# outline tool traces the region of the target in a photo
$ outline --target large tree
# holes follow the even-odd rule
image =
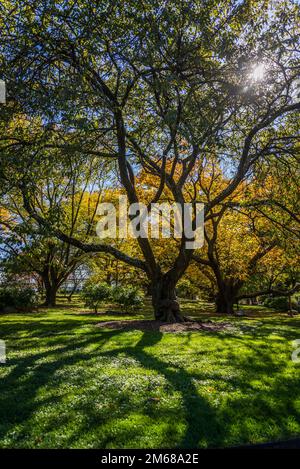
[[[140,201],[135,179],[138,169],[142,168],[161,182],[150,203],[159,201],[166,185],[171,192],[173,199],[182,206],[185,202],[186,188],[213,151],[222,165],[227,165],[229,175],[228,182],[205,206],[206,221],[215,218],[220,207],[249,175],[256,164],[269,156],[273,146],[273,140],[286,116],[298,110],[300,105],[293,97],[295,80],[297,76],[297,5],[291,2],[189,1],[136,1],[121,2],[51,1],[22,2],[17,0],[5,2],[3,31],[1,43],[3,74],[7,81],[9,92],[21,105],[28,115],[41,116],[46,130],[31,146],[39,155],[46,144],[66,149],[80,147],[85,154],[97,154],[101,159],[115,159],[120,180],[131,204]],[[164,271],[148,238],[138,238],[142,257],[134,259],[108,243],[85,243],[55,227],[53,233],[60,239],[87,252],[105,252],[145,272],[152,286],[153,304],[156,318],[171,321],[182,320],[174,288],[192,260],[193,250],[187,248],[185,235],[181,239],[173,265]],[[32,204],[33,183],[28,172],[20,183],[26,209],[41,224],[47,224],[47,220]],[[12,138],[9,143],[12,147],[23,143]],[[290,136],[280,133],[281,142],[288,141]],[[201,194],[195,194],[193,202],[201,201]]]
[[[9,281],[20,280],[25,277],[38,280],[38,284],[40,287],[41,293],[45,293],[45,298],[44,305],[50,307],[55,306],[58,289],[84,261],[84,255],[82,252],[72,248],[70,250],[70,245],[45,235],[38,227],[24,220],[17,223],[11,218],[4,220],[0,218],[0,265],[4,270],[6,276]]]

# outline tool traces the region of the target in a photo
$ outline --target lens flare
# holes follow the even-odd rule
[[[252,68],[252,70],[250,74],[250,79],[255,82],[262,81],[264,78],[266,69],[264,64],[255,64]]]

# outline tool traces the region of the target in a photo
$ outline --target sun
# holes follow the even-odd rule
[[[266,68],[264,64],[256,64],[254,65],[253,66],[251,72],[250,71],[249,77],[251,80],[252,81],[256,82],[261,81],[263,80],[265,76]]]

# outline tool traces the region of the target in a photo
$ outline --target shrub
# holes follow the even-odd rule
[[[289,309],[288,301],[288,297],[284,296],[280,297],[280,296],[276,297],[270,297],[265,299],[263,305],[270,308],[274,309],[278,311],[285,311]]]
[[[194,285],[189,279],[183,278],[178,283],[176,287],[176,293],[180,298],[189,299],[195,299],[199,293],[199,289],[194,286]]]
[[[83,289],[81,295],[86,307],[94,309],[94,312],[97,313],[99,304],[105,300],[111,299],[111,287],[105,283],[100,283],[98,284],[87,284]]]
[[[29,287],[9,286],[0,287],[0,311],[5,311],[5,309],[20,310],[27,310],[32,308],[37,305],[38,301],[38,296],[37,292],[33,289]]]
[[[131,287],[114,287],[112,290],[112,297],[114,301],[125,309],[125,311],[128,311],[136,306],[140,306],[142,302],[142,298],[137,288]]]

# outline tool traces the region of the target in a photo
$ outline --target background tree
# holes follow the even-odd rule
[[[1,203],[3,214],[0,220],[1,234],[1,247],[3,262],[7,272],[14,273],[20,272],[37,275],[41,278],[45,293],[45,306],[55,306],[57,291],[75,271],[86,262],[87,256],[82,250],[52,236],[47,228],[39,225],[28,213],[23,207],[20,191],[15,190],[1,197]],[[88,162],[79,155],[55,154],[57,162],[61,161],[61,166],[54,171],[50,162],[53,155],[49,149],[44,162],[44,166],[37,177],[34,185],[35,191],[31,199],[32,206],[45,216],[52,226],[60,226],[70,237],[75,233],[82,239],[89,239],[94,229],[97,208],[101,195],[101,188],[97,182],[100,176],[99,167],[97,159],[93,159]],[[36,168],[31,163],[30,168],[35,172]]]

